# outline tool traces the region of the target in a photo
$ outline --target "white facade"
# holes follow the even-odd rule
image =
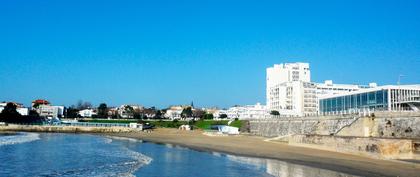
[[[266,106],[259,103],[258,103],[254,105],[236,106],[232,107],[225,111],[221,110],[222,112],[219,111],[215,117],[219,117],[221,113],[222,114],[226,114],[227,115],[229,119],[233,119],[237,118],[241,120],[252,119],[259,119],[266,118],[269,114],[269,112]]]
[[[364,113],[362,114],[371,113],[377,111],[409,111],[420,112],[420,85],[390,85],[388,86],[383,86],[364,89],[357,91],[340,94],[324,96],[325,97],[320,97],[319,103],[320,107],[319,112],[322,114],[345,114]]]
[[[369,83],[369,85],[368,86],[364,86],[353,84],[334,84],[332,80],[327,80],[323,83],[316,83],[317,95],[319,97],[331,96],[337,94],[345,94],[345,93],[357,91],[370,88],[374,88],[378,86],[377,85],[376,83]]]
[[[64,110],[64,106],[56,106],[44,105],[40,105],[36,108],[35,109],[39,115],[44,117],[51,118],[57,118],[63,116]]]
[[[172,120],[177,119],[181,119],[181,116],[182,110],[174,110],[168,109],[170,110],[167,110],[164,116],[164,117]]]
[[[310,75],[309,63],[287,63],[285,64],[274,65],[273,67],[267,68],[267,85],[266,89],[267,107],[270,111],[274,110],[278,111],[281,115],[294,116],[298,116],[313,115],[317,114],[317,107],[316,84],[312,83],[311,84]]]
[[[98,114],[94,111],[96,110],[90,109],[83,109],[85,110],[81,110],[77,113],[82,117],[89,117],[89,118],[95,115],[96,115]]]

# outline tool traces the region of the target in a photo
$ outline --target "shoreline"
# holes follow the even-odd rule
[[[408,163],[403,161],[393,160],[382,160],[359,156],[309,148],[293,146],[276,142],[266,142],[263,137],[242,135],[238,136],[207,136],[202,134],[202,131],[184,131],[173,129],[160,128],[150,133],[139,132],[131,133],[92,133],[96,135],[101,135],[139,139],[147,142],[159,144],[169,144],[176,145],[203,152],[217,152],[239,156],[278,160],[295,164],[335,171],[353,175],[364,176],[419,176],[420,172],[420,164]]]
[[[30,131],[26,130],[27,132],[74,133],[88,134],[102,136],[108,136],[132,138],[141,140],[149,143],[164,144],[169,144],[176,145],[203,152],[217,152],[239,156],[278,160],[295,164],[318,168],[360,176],[398,176],[402,177],[419,176],[420,172],[420,164],[412,163],[396,160],[381,160],[367,157],[315,149],[311,148],[294,146],[278,142],[266,142],[264,137],[244,135],[234,136],[205,136],[201,130],[188,131],[184,131],[176,129],[164,128],[159,128],[149,133],[136,131],[138,132],[89,132],[81,131],[77,132],[59,131]],[[7,132],[26,131],[24,130],[8,130]]]

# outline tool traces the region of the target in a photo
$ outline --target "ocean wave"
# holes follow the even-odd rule
[[[103,163],[99,165],[88,165],[78,168],[72,169],[68,169],[57,171],[50,171],[40,175],[41,176],[78,176],[82,177],[86,176],[103,177],[121,177],[119,176],[128,177],[132,177],[136,171],[142,167],[151,163],[152,158],[138,152],[132,150],[117,142],[110,138],[106,138],[101,139],[97,142],[101,143],[105,143],[108,148],[100,149],[92,149],[84,152],[90,154],[94,154],[99,157],[114,159],[122,159],[117,162]]]
[[[143,141],[139,139],[124,137],[110,136],[106,136],[108,140],[106,140],[108,143],[112,142],[112,139],[119,140],[126,140],[130,142],[133,142],[142,143]]]
[[[16,135],[0,136],[0,146],[9,145],[25,143],[35,141],[40,139],[39,134],[35,133],[17,133]]]

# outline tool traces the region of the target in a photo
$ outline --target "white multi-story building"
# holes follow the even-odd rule
[[[58,118],[63,116],[64,110],[64,106],[58,106],[44,105],[40,105],[36,108],[35,109],[40,116],[50,118]]]
[[[316,88],[316,84],[312,83],[311,84],[310,75],[309,63],[287,63],[283,64],[275,65],[273,67],[267,68],[267,85],[266,90],[267,106],[270,111],[274,110],[278,111],[282,115],[293,116],[297,116],[312,115],[317,114],[317,105]]]

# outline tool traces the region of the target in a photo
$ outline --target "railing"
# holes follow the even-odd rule
[[[11,124],[18,125],[22,125],[35,126],[33,125],[42,126],[74,126],[91,127],[129,127],[129,124],[121,123],[98,123],[80,122],[72,122],[70,123],[9,123]]]
[[[129,127],[129,124],[121,123],[98,123],[82,122],[73,122],[69,123],[63,123],[59,125],[66,126],[76,126],[93,127]]]

